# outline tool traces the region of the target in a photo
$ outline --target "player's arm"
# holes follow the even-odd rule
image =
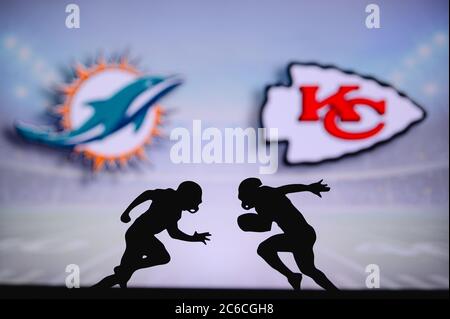
[[[292,184],[283,186],[276,188],[284,194],[300,192],[308,191],[313,193],[318,196],[321,197],[321,192],[328,192],[330,189],[327,184],[322,183],[323,179],[318,182],[307,185],[299,184]]]
[[[260,216],[261,215],[250,213],[246,214],[244,214],[239,216],[237,221],[239,226],[243,231],[262,232],[270,231],[271,230],[272,222],[274,222],[270,220]]]
[[[133,209],[137,206],[146,201],[154,199],[153,198],[154,191],[152,190],[146,190],[135,199],[127,208],[123,213],[121,216],[121,221],[127,224],[130,220],[130,216],[129,215],[132,210]]]
[[[177,224],[175,222],[175,224],[167,228],[167,230],[169,234],[172,238],[184,241],[193,242],[203,242],[206,246],[206,241],[210,240],[208,237],[212,235],[208,232],[202,233],[193,232],[195,233],[193,235],[189,235],[185,233],[179,229]]]
[[[300,184],[288,184],[290,185],[285,185],[277,188],[277,190],[281,191],[284,194],[300,192],[309,191],[308,185]]]

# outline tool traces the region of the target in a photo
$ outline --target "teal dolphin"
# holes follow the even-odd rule
[[[148,110],[162,97],[181,84],[182,80],[178,76],[165,77],[143,76],[118,91],[108,99],[104,100],[98,100],[85,103],[93,108],[93,114],[80,127],[68,132],[58,132],[47,129],[44,129],[22,123],[16,123],[15,127],[18,134],[28,140],[43,143],[50,146],[63,147],[71,148],[77,145],[103,139],[131,123],[135,123],[135,130],[137,131],[144,121]],[[139,98],[138,104],[132,102]]]

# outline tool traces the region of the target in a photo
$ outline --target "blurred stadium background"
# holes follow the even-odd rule
[[[241,212],[236,190],[240,180],[258,173],[257,165],[172,164],[169,159],[170,141],[164,137],[147,149],[148,161],[132,161],[126,168],[93,174],[80,159],[61,151],[28,144],[14,136],[13,123],[18,119],[47,124],[55,120],[45,112],[51,105],[47,91],[62,81],[64,68],[102,53],[108,56],[129,51],[143,69],[150,72],[183,74],[188,81],[161,103],[170,111],[163,128],[167,135],[174,126],[190,127],[193,119],[201,119],[204,125],[222,128],[255,126],[265,86],[283,80],[287,63],[294,60],[330,63],[387,81],[404,91],[426,109],[428,118],[406,134],[375,150],[335,162],[309,167],[284,167],[281,162],[277,175],[260,176],[264,183],[273,186],[296,182],[307,183],[323,179],[333,188],[321,200],[309,194],[297,194],[290,197],[319,234],[316,246],[317,265],[341,288],[365,289],[366,264],[379,264],[381,271],[381,287],[388,289],[449,289],[449,192],[448,1],[376,1],[381,9],[381,29],[371,31],[364,26],[366,1],[173,1],[76,1],[81,10],[81,29],[71,30],[65,28],[65,2],[47,1],[2,1],[0,5],[0,148],[0,284],[64,284],[66,264],[78,264],[81,269],[81,284],[87,287],[109,274],[119,261],[124,247],[123,235],[128,225],[120,223],[119,216],[133,198],[146,189],[175,187],[183,180],[194,179],[204,188],[204,201],[198,214],[185,216],[179,226],[187,232],[210,231],[213,235],[210,245],[180,242],[169,238],[165,233],[158,235],[173,257],[170,264],[136,272],[129,285],[151,287],[255,288],[288,288],[287,282],[256,255],[257,244],[271,234],[248,234],[237,229],[236,218]],[[303,287],[317,289],[309,279],[305,279]],[[286,254],[282,257],[294,268],[292,257]],[[132,216],[137,217],[146,207],[140,207]]]

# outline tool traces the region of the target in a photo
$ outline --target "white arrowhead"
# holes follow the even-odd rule
[[[289,142],[286,159],[291,164],[320,162],[326,160],[339,158],[345,155],[362,151],[389,140],[407,130],[414,124],[424,119],[425,111],[418,105],[406,96],[395,89],[372,78],[359,75],[328,66],[322,66],[315,64],[292,64],[289,69],[291,80],[291,86],[272,86],[267,91],[266,101],[263,106],[262,113],[262,123],[264,128],[278,128],[278,140]],[[366,139],[348,140],[335,137],[325,130],[323,121],[298,121],[302,110],[302,94],[299,87],[318,85],[317,100],[321,100],[336,93],[341,85],[357,85],[361,88],[357,91],[348,93],[347,98],[361,97],[376,100],[384,100],[386,104],[385,114],[380,115],[370,108],[361,106],[355,108],[361,117],[361,122],[342,122],[338,124],[347,131],[351,132],[368,130],[383,121],[384,127],[378,134]],[[328,112],[329,105],[318,111],[321,118]],[[270,136],[265,138],[270,141]]]

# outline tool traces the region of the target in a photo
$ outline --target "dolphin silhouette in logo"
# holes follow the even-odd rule
[[[177,76],[164,77],[150,76],[143,76],[118,91],[108,99],[102,100],[91,101],[86,104],[93,108],[93,114],[79,127],[67,132],[57,132],[50,129],[45,129],[19,122],[14,125],[19,135],[30,141],[39,142],[51,146],[72,148],[79,144],[100,140],[121,129],[131,123],[135,124],[136,132],[142,124],[149,109],[162,97],[178,86],[182,84],[182,80]],[[143,103],[132,103],[138,99]]]

